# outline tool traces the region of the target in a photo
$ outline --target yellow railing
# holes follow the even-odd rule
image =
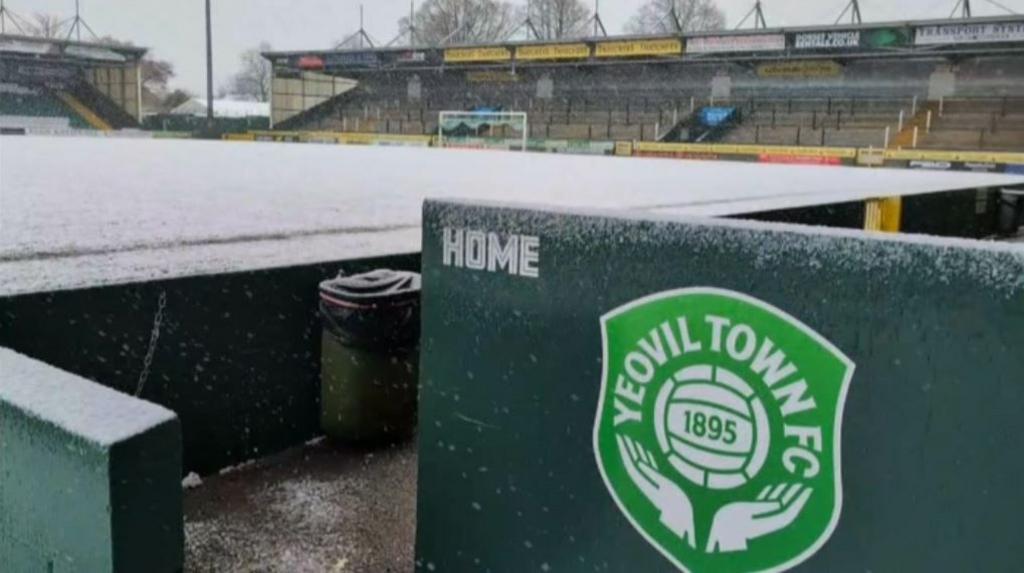
[[[111,125],[100,117],[76,98],[70,94],[65,92],[56,92],[56,94],[63,102],[80,116],[92,127],[98,130],[105,131],[110,131],[113,129]]]

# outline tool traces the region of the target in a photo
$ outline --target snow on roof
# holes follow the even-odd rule
[[[296,265],[419,251],[422,201],[427,198],[538,203],[564,208],[586,208],[675,215],[723,216],[900,194],[904,195],[1024,183],[1024,178],[984,174],[535,154],[470,150],[165,140],[21,137],[0,139],[0,296],[14,294]]]
[[[0,347],[0,399],[33,416],[57,425],[72,434],[103,447],[108,447],[175,418],[175,413],[160,406],[131,397],[4,348]]]
[[[215,117],[230,118],[259,117],[270,117],[270,103],[223,99],[217,99],[213,101]],[[169,113],[173,115],[187,115],[205,117],[207,112],[207,103],[205,99],[193,98],[172,109]]]

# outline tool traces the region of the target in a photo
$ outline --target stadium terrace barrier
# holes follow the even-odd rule
[[[318,434],[321,323],[318,312],[317,284],[341,271],[356,273],[383,267],[399,270],[419,270],[419,258],[416,254],[174,279],[55,292],[44,292],[0,298],[0,345],[125,393],[159,404],[175,412],[181,420],[183,436],[183,470],[204,474],[301,444]],[[149,369],[143,368],[152,343],[152,360]],[[152,334],[158,315],[161,321],[155,341]]]
[[[183,568],[183,523],[181,479],[181,427],[173,412],[115,391],[0,347],[0,556],[0,570],[14,572],[132,572],[175,573]]]
[[[417,548],[417,571],[509,570],[536,571],[781,571],[803,564],[800,571],[1015,571],[1020,563],[1019,528],[1024,457],[1013,455],[1023,431],[1024,246],[870,234],[732,221],[676,220],[428,202],[424,214],[423,311]]]

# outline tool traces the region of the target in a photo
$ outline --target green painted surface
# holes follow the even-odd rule
[[[1024,433],[1024,352],[1024,250],[998,245],[877,236],[735,222],[655,221],[432,203],[425,208],[417,565],[422,571],[671,571],[677,568],[639,534],[612,498],[598,468],[592,439],[602,377],[601,316],[649,295],[683,288],[710,287],[742,293],[786,312],[829,341],[856,364],[842,416],[841,448],[842,508],[836,528],[823,546],[794,571],[1019,571],[1020,563],[1019,522],[1024,496],[1018,485],[1024,459],[1014,454]],[[505,241],[513,234],[540,237],[539,278],[443,265],[443,228],[492,231]]]
[[[323,374],[321,392],[321,427],[327,436],[346,442],[370,442],[409,437],[415,428],[418,373],[418,349],[399,349],[395,350],[365,349],[345,345],[326,330],[322,337]]]
[[[183,567],[183,536],[181,474],[181,429],[176,417],[154,416],[141,408],[139,401],[125,395],[92,399],[93,395],[111,392],[86,380],[69,380],[69,374],[42,366],[63,382],[86,387],[67,403],[41,395],[26,400],[24,391],[14,400],[9,390],[15,385],[37,385],[38,380],[7,378],[0,386],[0,570],[15,572],[177,572]],[[104,423],[127,415],[142,421],[138,430],[110,441]],[[13,360],[31,360],[4,354],[2,368],[9,377],[14,370]],[[68,414],[89,420],[88,424],[67,424]]]
[[[352,274],[386,266],[399,270],[419,270],[418,254],[267,270],[0,298],[0,344],[81,376],[129,394],[136,394],[161,292],[166,295],[166,306],[149,376],[140,397],[173,410],[181,420],[184,444],[184,471],[209,472],[297,445],[319,434],[321,324],[318,309],[317,287],[320,281],[336,275],[340,268]]]

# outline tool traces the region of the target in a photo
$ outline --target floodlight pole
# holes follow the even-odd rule
[[[5,0],[0,0],[0,34],[6,34],[6,28],[7,20],[10,20],[14,27],[20,34],[25,34],[26,32],[18,22],[18,18],[16,14],[5,6]]]
[[[205,0],[206,34],[206,54],[207,76],[207,126],[208,130],[212,131],[214,124],[213,82],[212,32],[211,9],[211,0]]]
[[[956,14],[957,11],[960,11],[960,18],[972,18],[972,11],[970,3],[970,0],[959,0],[953,10],[951,17]]]
[[[80,6],[80,0],[75,0],[75,14],[65,40],[70,40],[72,35],[76,35],[76,40],[80,42],[81,40],[81,31],[83,27],[93,36],[93,38],[98,40],[98,37],[85,20],[81,17]]]
[[[415,0],[410,0],[410,11],[408,28],[409,36],[409,43],[410,47],[416,46],[416,36],[415,13]]]
[[[761,1],[757,0],[754,6],[740,22],[736,27],[737,30],[743,27],[743,26],[751,16],[754,16],[754,29],[762,29],[767,28],[766,20],[765,19]]]
[[[600,15],[599,2],[601,0],[594,0],[595,7],[594,10],[594,14],[592,18],[593,28],[593,37],[604,36],[608,35]]]
[[[850,24],[862,24],[862,16],[859,4],[859,0],[851,0],[844,8],[835,23],[837,25],[841,22],[848,12],[850,13]]]

